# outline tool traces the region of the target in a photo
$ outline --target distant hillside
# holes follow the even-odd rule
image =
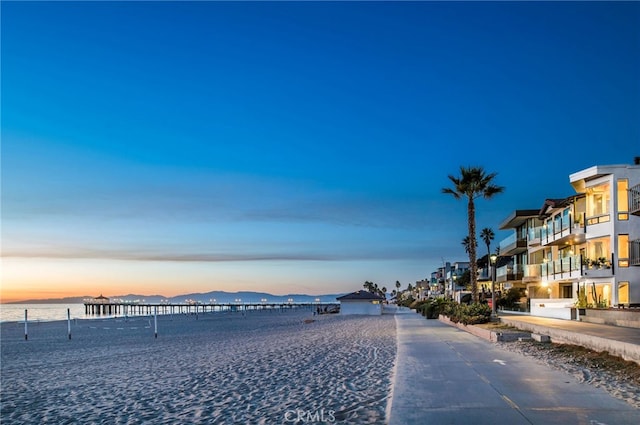
[[[11,302],[6,304],[73,304],[82,303],[86,298],[91,298],[93,297],[88,295],[86,296],[75,297],[55,298],[45,299],[27,300]]]
[[[221,303],[231,303],[235,302],[250,303],[259,303],[266,298],[267,302],[281,303],[286,303],[290,299],[294,302],[316,302],[316,300],[326,303],[331,302],[335,302],[337,297],[344,295],[344,293],[334,294],[314,295],[298,294],[278,295],[262,292],[244,291],[236,292],[212,291],[205,293],[192,293],[171,297],[167,297],[160,295],[144,295],[136,294],[118,295],[110,297],[112,299],[120,299],[128,301],[135,301],[147,303],[158,303],[166,300],[172,303],[198,302],[203,303],[208,303],[212,302]],[[9,303],[10,304],[64,304],[83,303],[84,300],[93,298],[94,296],[87,295],[87,296],[50,299],[27,300]]]
[[[190,300],[206,303],[213,302],[214,299],[216,303],[226,303],[237,302],[236,300],[241,300],[238,302],[248,303],[258,303],[265,299],[269,302],[286,302],[291,299],[294,302],[315,302],[317,298],[321,302],[335,302],[337,297],[343,294],[333,294],[315,295],[297,294],[277,295],[261,292],[244,291],[236,292],[214,291],[206,293],[197,293],[187,294],[169,298],[169,302],[180,303]]]

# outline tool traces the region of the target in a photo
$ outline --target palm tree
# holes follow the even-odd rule
[[[476,257],[476,248],[477,242],[476,238],[475,205],[475,200],[480,197],[488,199],[504,191],[504,187],[495,185],[493,181],[498,173],[493,173],[487,174],[482,167],[460,167],[460,176],[458,177],[451,175],[447,176],[453,184],[453,188],[443,188],[441,193],[453,195],[455,199],[467,198],[467,204],[470,272],[473,300],[474,304],[478,302],[477,270]]]
[[[487,247],[488,257],[487,256],[488,259],[491,254],[490,253],[490,245],[492,240],[494,240],[495,236],[494,231],[490,228],[483,228],[480,234],[481,239],[482,239]]]
[[[462,241],[462,246],[463,244],[466,253],[468,254],[470,251],[469,244],[470,246],[470,240],[469,236],[466,236]],[[476,248],[477,246],[477,241],[476,243]]]

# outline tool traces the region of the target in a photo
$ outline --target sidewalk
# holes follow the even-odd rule
[[[570,320],[555,319],[524,315],[510,315],[506,313],[500,313],[500,322],[538,334],[549,335],[553,341],[578,345],[598,351],[608,351],[609,353],[640,364],[640,329],[599,324]]]
[[[598,424],[636,424],[639,412],[631,406],[610,396],[604,390],[576,382],[573,377],[539,364],[533,359],[502,350],[492,343],[435,320],[428,320],[410,310],[398,310],[395,316],[397,327],[398,349],[393,391],[388,411],[389,425],[438,424]]]

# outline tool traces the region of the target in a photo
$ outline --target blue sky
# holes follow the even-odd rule
[[[391,288],[397,279],[405,285],[428,276],[443,261],[465,261],[461,242],[466,233],[466,205],[440,193],[461,166],[477,165],[498,174],[495,182],[506,187],[504,195],[478,205],[478,228],[491,227],[497,232],[496,243],[507,235],[496,228],[513,209],[538,208],[546,198],[570,196],[569,174],[596,164],[625,164],[640,152],[640,2],[591,2],[275,2],[2,2],[2,205],[3,299],[93,294],[158,293],[167,295],[208,290],[260,290],[281,294],[299,292],[314,294],[357,290],[366,279]]]

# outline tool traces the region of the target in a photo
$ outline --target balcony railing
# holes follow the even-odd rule
[[[514,265],[506,265],[496,269],[496,282],[505,282],[509,281],[522,280],[525,272],[525,266],[518,264]]]
[[[540,230],[541,243],[546,245],[563,243],[568,239],[577,236],[585,234],[586,229],[583,223],[587,222],[585,214],[581,214],[578,220],[573,219],[567,208],[562,213],[556,214],[553,218],[549,219],[545,225]]]
[[[527,245],[527,240],[514,232],[514,233],[504,239],[499,243],[499,247],[501,255],[506,256],[513,255],[522,252],[526,251]]]
[[[486,267],[482,268],[478,268],[477,272],[478,280],[490,280],[491,278],[491,269]]]
[[[571,279],[583,277],[608,277],[614,275],[613,258],[602,263],[590,261],[582,258],[579,254],[537,264],[524,266],[524,279],[529,280],[534,280],[538,278],[549,281],[563,279]],[[640,240],[638,240],[638,255],[640,256]],[[640,266],[640,258],[638,260]]]
[[[527,239],[529,247],[530,246],[539,246],[542,236],[542,234],[544,230],[544,226],[539,226],[537,227],[529,228],[528,231]]]
[[[632,241],[629,242],[629,264],[632,266],[640,266],[640,239]]]
[[[550,277],[554,279],[558,276],[561,278],[567,277],[577,271],[581,270],[581,255],[574,255],[547,262],[541,264],[541,277]]]
[[[523,279],[526,278],[529,280],[535,280],[540,279],[541,275],[541,264],[530,264],[528,265],[524,265],[523,268],[524,270]]]
[[[628,198],[629,206],[629,213],[636,215],[640,215],[640,184],[629,189],[629,194]]]

